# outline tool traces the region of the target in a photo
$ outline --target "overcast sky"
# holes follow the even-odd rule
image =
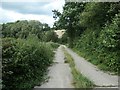
[[[52,26],[54,22],[52,10],[56,9],[60,11],[61,12],[62,12],[62,8],[65,2],[64,0],[1,0],[0,3],[0,23],[13,22],[19,20],[38,20],[43,23],[47,23],[51,26]]]

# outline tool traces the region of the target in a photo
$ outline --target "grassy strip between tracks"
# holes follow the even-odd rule
[[[84,76],[76,69],[74,61],[70,54],[68,54],[68,53],[65,49],[64,47],[63,49],[65,56],[65,63],[69,63],[70,69],[71,67],[71,72],[73,77],[73,81],[72,84],[73,84],[75,88],[93,88],[94,86],[93,82],[92,82],[89,80]]]

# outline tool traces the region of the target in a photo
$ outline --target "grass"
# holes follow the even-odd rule
[[[75,88],[93,88],[94,86],[93,82],[92,82],[89,80],[84,76],[76,69],[74,61],[70,54],[68,54],[68,52],[63,48],[63,49],[65,56],[65,60],[66,58],[65,63],[69,63],[71,69],[72,77],[73,75],[73,80],[72,84],[73,84]]]

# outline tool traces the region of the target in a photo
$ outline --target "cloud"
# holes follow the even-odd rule
[[[23,0],[1,0],[1,2],[49,2],[58,1],[56,0],[25,0],[27,1]]]
[[[44,6],[44,8],[48,8],[52,10],[56,9],[60,11],[61,12],[62,12],[62,8],[65,2],[63,1],[65,0],[59,0],[59,3],[57,0],[55,1],[50,3]]]
[[[44,2],[38,3],[40,2],[3,2],[2,4],[2,8],[6,10],[10,10],[24,14],[51,14],[51,10],[50,12],[48,7],[48,9],[43,7],[45,6],[44,5],[48,4]]]
[[[2,0],[2,7],[0,7],[0,12],[3,14],[0,14],[0,23],[11,22],[19,20],[38,20],[43,23],[47,23],[51,26],[52,26],[54,22],[52,10],[56,9],[60,11],[61,13],[62,11],[62,7],[64,4],[65,3],[64,0],[49,0],[47,3],[47,0],[46,1],[46,2],[41,1],[41,2],[37,0],[31,0],[28,2],[22,2],[23,1],[21,0],[21,2],[18,2],[15,0],[11,0],[10,2],[6,2],[10,0],[4,0],[4,3]],[[50,2],[51,1],[53,2]]]
[[[53,25],[54,21],[54,20],[51,16],[47,15],[40,15],[28,14],[24,14],[26,15],[12,11],[4,10],[0,8],[0,12],[4,13],[0,15],[0,22],[2,23],[9,22],[13,22],[19,20],[38,20],[43,23],[48,23],[51,27]]]
[[[52,2],[2,2],[2,8],[6,10],[13,10],[13,11],[25,14],[44,14],[49,15],[47,14],[52,15],[52,11],[53,9],[57,9],[61,11],[62,11],[62,5],[64,4],[64,0],[58,0],[60,1],[56,0]]]

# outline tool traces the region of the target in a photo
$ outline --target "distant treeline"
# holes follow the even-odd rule
[[[34,20],[29,20],[31,21],[23,20],[19,21],[18,19],[18,21],[4,24],[0,25],[2,26],[2,36],[3,38],[8,37],[19,38],[26,39],[29,35],[33,34],[37,36],[39,39],[39,40],[44,41],[48,41],[46,42],[51,41],[56,42],[58,38],[56,34],[56,32],[55,34],[52,28],[50,28],[50,26],[48,24],[39,22],[40,21]]]

